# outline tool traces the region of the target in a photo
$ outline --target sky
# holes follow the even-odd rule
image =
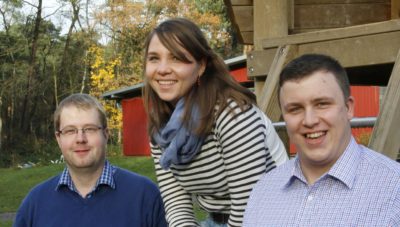
[[[71,10],[71,5],[59,0],[42,0],[43,8],[42,17],[46,19],[50,19],[56,26],[62,28],[61,33],[62,35],[67,33],[70,25],[71,20],[68,18],[72,15],[68,14],[66,15],[62,15],[66,12]],[[32,7],[27,4],[24,5],[23,11],[28,14],[36,14],[36,8]],[[107,0],[90,0],[90,5],[92,6],[92,10],[100,5]],[[38,5],[38,0],[24,0],[34,5]],[[85,0],[80,1],[85,2]]]

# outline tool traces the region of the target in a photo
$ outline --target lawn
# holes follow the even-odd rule
[[[45,180],[60,173],[64,169],[64,164],[53,164],[48,166],[44,166],[22,169],[0,169],[0,209],[0,213],[9,212],[16,212],[21,201],[32,187]],[[128,157],[117,156],[109,158],[111,163],[121,167],[138,173],[147,176],[155,182],[155,177],[153,163],[152,159],[149,157]]]
[[[32,187],[45,180],[60,173],[64,169],[64,164],[53,164],[46,166],[41,166],[23,169],[16,168],[10,169],[0,169],[0,213],[9,212],[16,212],[22,200]],[[125,169],[127,169],[148,177],[156,183],[153,161],[151,157],[136,157],[114,156],[109,158],[111,163]],[[205,213],[196,208],[196,215],[201,219],[205,217]],[[0,226],[11,226],[12,222],[7,222],[5,223],[0,221]]]

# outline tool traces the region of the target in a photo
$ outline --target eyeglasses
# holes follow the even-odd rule
[[[73,136],[78,134],[80,130],[83,134],[88,135],[92,135],[96,134],[99,130],[105,129],[104,127],[96,126],[87,126],[85,127],[80,129],[73,127],[67,127],[63,129],[57,131],[58,134],[65,136]]]

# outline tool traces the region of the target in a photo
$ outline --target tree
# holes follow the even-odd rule
[[[26,160],[39,162],[38,155],[48,159],[54,154],[58,154],[58,150],[49,146],[54,139],[54,130],[52,126],[52,115],[59,100],[72,93],[83,92],[92,94],[101,100],[101,93],[141,82],[143,63],[143,43],[148,33],[161,21],[171,17],[186,17],[197,22],[208,38],[212,47],[223,56],[230,56],[232,44],[228,20],[226,19],[224,6],[221,0],[110,0],[95,12],[95,20],[91,20],[90,10],[95,1],[85,0],[58,0],[56,10],[46,15],[43,10],[43,0],[28,1],[20,0],[0,0],[0,166],[7,166]],[[118,138],[121,119],[119,110],[109,102],[104,103],[110,118],[110,126],[116,133],[114,138]],[[58,14],[69,21],[67,34],[60,35],[61,27],[56,27],[50,16]],[[22,7],[32,7],[32,11],[21,11]]]
[[[85,61],[86,54],[95,34],[76,29],[67,36],[60,36],[60,31],[46,16],[42,16],[41,5],[42,0],[38,1],[37,4],[28,4],[35,9],[34,14],[23,15],[19,9],[23,4],[10,4],[18,1],[1,1],[0,15],[2,19],[2,28],[0,32],[0,114],[1,123],[0,138],[1,143],[0,150],[0,166],[6,166],[24,160],[37,161],[37,153],[49,158],[53,154],[58,154],[58,150],[47,148],[54,139],[54,131],[52,125],[52,115],[59,97],[64,97],[73,92],[79,92],[82,86],[82,76],[89,66],[81,63]],[[61,65],[63,65],[63,76],[60,76]],[[89,92],[88,86],[84,92]],[[65,45],[67,38],[69,44]]]

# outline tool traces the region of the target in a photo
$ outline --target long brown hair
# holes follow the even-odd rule
[[[203,75],[199,77],[201,85],[195,84],[185,96],[185,105],[183,117],[183,123],[188,128],[193,104],[197,105],[199,111],[200,121],[197,128],[191,129],[193,133],[202,136],[206,136],[211,130],[216,117],[228,106],[228,100],[236,101],[241,108],[245,109],[256,103],[255,95],[249,90],[238,83],[230,76],[228,68],[224,62],[210,47],[199,27],[194,23],[187,19],[181,18],[177,18],[167,20],[158,25],[147,37],[145,44],[144,65],[143,72],[145,73],[147,55],[150,42],[152,38],[156,35],[164,46],[174,55],[183,60],[188,60],[182,52],[176,47],[181,46],[192,55],[197,62],[206,62],[206,67]],[[148,118],[148,132],[150,136],[162,128],[168,121],[173,111],[174,107],[166,101],[161,100],[157,94],[152,88],[145,76],[144,96],[144,100]],[[218,104],[218,108],[217,113],[215,108]]]

